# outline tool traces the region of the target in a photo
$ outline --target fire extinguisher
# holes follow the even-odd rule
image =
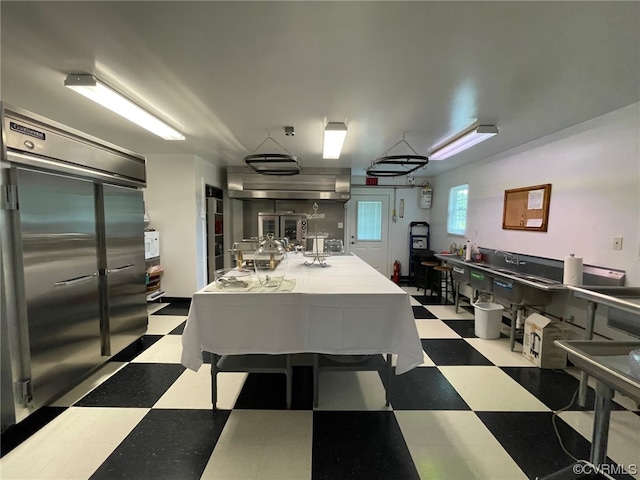
[[[396,260],[393,265],[393,282],[397,284],[399,284],[399,278],[400,274],[401,266],[400,262]]]

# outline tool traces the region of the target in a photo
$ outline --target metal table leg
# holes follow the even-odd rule
[[[320,355],[317,353],[313,353],[313,380],[314,384],[313,389],[313,405],[316,409],[318,407],[319,387],[319,361]]]
[[[517,321],[520,314],[520,312],[524,310],[524,307],[520,306],[522,307],[518,307],[515,311],[515,315],[512,319],[510,323],[510,351],[514,351],[516,338],[516,333]]]
[[[287,409],[291,409],[292,401],[292,355],[287,353],[286,358],[286,401]]]
[[[392,385],[393,368],[392,367],[392,355],[387,353],[386,357],[386,361],[387,383],[385,391],[386,399],[386,406],[390,406],[390,396]]]
[[[213,353],[209,353],[211,360],[211,395],[212,409],[216,411],[217,395],[217,375],[218,371],[217,364],[221,356]]]
[[[454,299],[455,309],[455,313],[458,313],[459,309],[459,296],[460,286],[461,282],[456,282],[455,294]]]
[[[605,462],[607,449],[611,407],[611,402],[614,393],[613,389],[604,383],[598,380],[596,386],[595,415],[590,458],[590,462],[597,467]]]
[[[584,336],[585,340],[591,340],[593,336],[596,308],[597,310],[597,303],[588,300],[588,308],[587,323]],[[581,371],[578,398],[578,405],[584,408],[586,404],[588,381],[588,375],[585,371]]]

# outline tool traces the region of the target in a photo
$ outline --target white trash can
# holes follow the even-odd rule
[[[502,316],[504,308],[501,304],[486,302],[479,302],[474,304],[475,322],[475,335],[480,338],[487,339],[495,339],[499,338],[502,321]]]

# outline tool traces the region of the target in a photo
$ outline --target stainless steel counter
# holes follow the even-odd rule
[[[464,265],[474,269],[483,271],[495,276],[515,281],[534,288],[552,292],[566,290],[567,287],[559,281],[508,269],[480,262],[471,261],[467,261],[456,255],[452,254],[435,254],[435,258],[455,264]]]
[[[640,342],[612,341],[592,341],[596,309],[599,304],[615,309],[627,312],[631,318],[640,322],[640,287],[608,286],[568,286],[576,298],[585,299],[588,303],[588,314],[585,340],[567,341],[557,341],[556,344],[567,351],[569,358],[581,371],[581,375],[578,404],[585,407],[588,375],[593,376],[596,380],[596,401],[591,456],[590,461],[597,466],[606,460],[606,454],[611,405],[614,390],[621,392],[640,404],[640,379],[632,376],[628,356],[631,351],[640,347]]]
[[[575,297],[580,298],[600,304],[626,311],[630,313],[640,315],[640,287],[613,287],[567,286],[573,293]]]
[[[600,465],[606,460],[606,456],[611,406],[614,390],[621,392],[640,404],[640,379],[632,377],[628,356],[631,351],[640,347],[640,342],[604,341],[586,341],[555,341],[557,345],[567,351],[569,358],[576,366],[596,379],[596,393],[594,423],[590,461],[593,465]]]
[[[567,288],[572,291],[576,298],[587,300],[588,304],[587,307],[588,311],[584,339],[592,341],[595,322],[595,314],[599,304],[612,308],[620,309],[631,314],[640,316],[640,288],[636,287],[610,286],[600,286],[596,287],[588,286],[568,286]],[[582,370],[580,384],[578,399],[578,404],[584,408],[586,401],[588,374],[587,370]]]

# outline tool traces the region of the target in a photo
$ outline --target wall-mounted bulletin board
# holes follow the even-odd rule
[[[514,189],[505,190],[504,197],[503,222],[502,228],[505,229],[535,231],[547,232],[549,208],[551,191],[551,184],[544,184]]]

